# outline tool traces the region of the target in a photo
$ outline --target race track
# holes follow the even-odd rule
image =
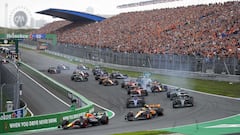
[[[88,82],[74,82],[69,79],[71,75],[76,66],[65,61],[62,61],[39,54],[39,53],[27,50],[21,50],[21,56],[23,61],[28,64],[40,71],[48,75],[59,82],[78,92],[90,100],[106,108],[110,109],[115,112],[115,117],[111,119],[109,125],[89,128],[83,129],[65,130],[59,129],[40,132],[30,133],[32,134],[45,135],[67,135],[65,134],[77,135],[81,134],[82,135],[86,134],[95,135],[102,135],[125,132],[143,130],[157,129],[182,125],[202,122],[221,118],[226,117],[240,113],[239,105],[240,101],[232,99],[219,97],[196,93],[189,92],[194,98],[195,106],[190,108],[185,108],[173,109],[170,100],[166,98],[166,93],[155,93],[157,94],[150,93],[146,99],[147,103],[160,103],[164,111],[164,116],[156,118],[150,120],[129,122],[124,120],[124,116],[126,115],[129,110],[139,110],[137,109],[126,109],[126,99],[128,96],[126,91],[119,86],[102,86],[97,83],[91,74]],[[71,69],[70,71],[64,71],[60,74],[48,74],[47,70],[49,66],[56,66],[63,63],[69,65]]]

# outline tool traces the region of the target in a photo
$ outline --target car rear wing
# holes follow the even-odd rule
[[[148,104],[149,107],[154,108],[160,108],[162,106],[159,104]]]

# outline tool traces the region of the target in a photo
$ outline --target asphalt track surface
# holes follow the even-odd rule
[[[21,97],[27,104],[28,108],[31,108],[31,112],[35,115],[39,115],[52,113],[56,113],[60,111],[65,111],[69,110],[69,106],[63,103],[50,94],[45,90],[26,76],[22,74],[20,74],[20,79],[22,83],[23,81],[23,93]]]
[[[40,115],[44,114],[55,113],[61,111],[65,111],[69,110],[69,106],[66,105],[61,102],[53,96],[48,93],[46,89],[45,91],[44,88],[37,84],[39,82],[34,82],[30,77],[26,77],[29,75],[27,75],[20,70],[19,71],[19,77],[20,83],[23,83],[23,94],[19,97],[22,99],[27,103],[28,108],[31,108],[31,112],[35,115]],[[10,64],[4,64],[4,65],[13,75],[15,74],[16,76],[17,72],[17,68],[14,65],[9,63]]]
[[[166,93],[155,93],[157,94],[150,93],[148,97],[146,97],[146,102],[150,104],[153,103],[160,103],[164,111],[164,116],[155,118],[150,120],[145,120],[129,122],[123,119],[129,110],[137,111],[139,109],[126,109],[126,100],[128,96],[126,91],[119,86],[102,86],[97,83],[91,74],[88,82],[74,82],[69,79],[74,69],[76,69],[76,65],[71,64],[65,61],[58,60],[38,53],[33,51],[22,50],[21,56],[23,61],[28,64],[40,71],[48,75],[52,78],[74,90],[78,92],[90,100],[106,108],[110,109],[115,112],[115,117],[110,120],[109,125],[100,126],[81,129],[65,130],[60,129],[44,131],[45,132],[36,132],[30,134],[43,135],[67,135],[65,134],[74,135],[85,135],[107,135],[109,134],[126,132],[164,128],[177,126],[202,122],[213,120],[230,116],[240,113],[239,104],[240,106],[240,101],[232,99],[192,92],[188,93],[193,96],[195,104],[194,107],[186,108],[173,109],[170,100],[166,97]],[[71,70],[67,71],[64,71],[60,74],[48,74],[47,70],[49,66],[56,66],[63,63],[70,66]]]

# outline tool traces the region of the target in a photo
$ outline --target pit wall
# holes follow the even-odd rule
[[[94,112],[94,107],[93,103],[81,95],[65,86],[48,77],[42,73],[22,62],[20,62],[21,68],[25,68],[39,77],[48,81],[52,85],[56,88],[60,88],[56,90],[60,90],[66,93],[71,93],[73,97],[77,98],[81,100],[83,106],[81,108],[77,108],[74,110],[70,110],[68,111],[51,114],[45,115],[41,115],[30,117],[20,118],[16,118],[4,120],[0,120],[0,133],[14,132],[18,132],[28,130],[32,130],[46,128],[56,127],[61,123],[63,119],[73,120],[77,118],[79,118],[79,116],[83,115],[87,112]],[[111,115],[111,112],[107,114]]]

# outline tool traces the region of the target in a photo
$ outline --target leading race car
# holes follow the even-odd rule
[[[132,96],[127,99],[126,107],[129,108],[144,107],[145,103],[145,101],[144,97],[135,95],[130,95]]]
[[[55,67],[52,66],[48,68],[47,72],[51,74],[57,74],[61,73],[61,70]]]
[[[172,102],[173,109],[174,108],[189,107],[193,107],[194,105],[194,101],[192,96],[185,94],[184,95],[180,95],[174,98]]]
[[[125,120],[131,121],[140,120],[145,120],[157,117],[158,116],[162,116],[163,114],[163,108],[160,107],[160,104],[148,104],[150,105],[145,104],[143,108],[141,108],[134,116],[134,113],[132,111],[128,112],[126,116],[125,115]]]
[[[91,127],[91,126],[106,125],[109,123],[109,119],[105,112],[99,112],[95,113],[87,113],[83,116],[80,116],[80,118],[76,119],[71,122],[68,120],[63,120],[61,125],[58,126],[58,128],[67,129],[84,128]]]

